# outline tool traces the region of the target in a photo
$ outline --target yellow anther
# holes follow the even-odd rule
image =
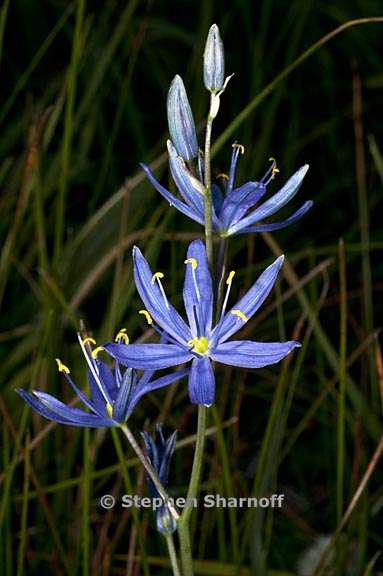
[[[139,313],[140,314],[144,315],[149,325],[151,325],[153,322],[153,320],[151,316],[147,310],[140,310]]]
[[[112,418],[113,416],[113,409],[112,405],[108,402],[106,405],[106,410],[109,417]]]
[[[84,345],[89,344],[90,344],[96,345],[96,341],[93,338],[89,337],[85,337],[87,338],[83,339],[83,343]]]
[[[184,261],[185,265],[186,264],[190,263],[192,265],[192,269],[194,270],[196,269],[198,264],[196,259],[194,258],[189,258]]]
[[[233,278],[235,275],[235,271],[231,270],[226,281],[226,284],[229,285],[232,283]]]
[[[207,352],[209,344],[209,342],[207,338],[203,336],[198,338],[194,338],[188,341],[188,346],[192,347],[192,351],[197,353],[201,355],[203,355]]]
[[[229,176],[225,173],[219,173],[217,176],[217,178],[221,178],[227,180],[229,180]]]
[[[56,360],[57,365],[58,369],[60,372],[64,372],[67,374],[71,373],[70,372],[69,368],[65,365],[62,362],[59,358],[54,359]]]
[[[127,334],[126,335],[126,330],[127,329],[123,328],[117,334],[115,338],[115,342],[119,342],[119,341],[123,340],[125,344],[129,344],[129,338]]]
[[[278,173],[281,171],[276,167],[275,166],[272,170],[273,174]]]
[[[152,277],[151,283],[154,284],[156,280],[156,279],[160,279],[164,278],[164,274],[161,272],[156,272]]]
[[[247,322],[248,320],[248,319],[242,311],[237,309],[233,309],[232,311],[231,309],[231,314],[232,314],[240,318],[243,322]]]
[[[232,144],[232,148],[239,148],[240,151],[242,155],[243,155],[245,151],[245,147],[241,144],[236,143]]]
[[[93,350],[92,353],[92,357],[96,359],[99,353],[105,349],[101,346],[99,346]]]

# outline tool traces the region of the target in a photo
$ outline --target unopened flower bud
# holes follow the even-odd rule
[[[178,153],[184,160],[189,161],[195,158],[198,153],[198,146],[194,121],[191,109],[183,82],[180,76],[176,75],[172,82],[168,93],[167,104],[168,125],[171,139]]]
[[[221,39],[218,26],[214,23],[210,28],[205,46],[204,57],[204,83],[206,88],[213,93],[217,92],[223,88],[224,82],[225,67],[224,62],[224,50],[223,43]]]

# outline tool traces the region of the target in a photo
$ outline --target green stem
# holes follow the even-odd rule
[[[193,501],[192,499],[196,498],[198,494],[202,468],[205,439],[207,418],[207,407],[200,405],[198,407],[198,413],[197,436],[191,477],[187,494],[187,503]],[[193,565],[191,544],[190,537],[190,516],[193,509],[191,505],[186,505],[179,519],[178,528],[180,543],[181,558],[183,571],[183,576],[193,576]]]
[[[206,251],[211,273],[214,275],[213,247],[212,208],[211,165],[211,139],[213,120],[217,112],[217,108],[214,113],[214,100],[215,96],[212,93],[210,101],[210,108],[207,120],[205,139],[204,164],[204,183],[205,187],[204,200],[205,230]],[[197,497],[200,483],[202,469],[207,417],[207,408],[202,405],[198,405],[198,419],[196,439],[196,444],[190,481],[187,494],[187,502],[192,502]],[[178,524],[178,528],[183,576],[194,576],[193,566],[192,549],[190,535],[190,520],[192,509],[191,505],[187,505],[184,509],[180,517]]]
[[[204,164],[205,187],[204,204],[205,229],[206,251],[211,270],[213,273],[213,241],[212,218],[212,201],[211,178],[211,138],[213,121],[213,117],[211,111],[213,97],[212,95],[209,114],[207,119],[205,139]]]
[[[173,535],[172,534],[168,534],[166,535],[166,539],[168,550],[168,552],[171,563],[173,574],[175,576],[181,576],[181,575],[178,564],[177,556],[174,543]]]
[[[120,426],[120,428],[126,437],[131,446],[151,479],[159,494],[162,498],[167,506],[170,512],[177,522],[179,518],[179,514],[169,499],[168,495],[159,478],[156,472],[140,447],[132,433],[126,424]]]

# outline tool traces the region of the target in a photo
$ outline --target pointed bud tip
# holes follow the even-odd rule
[[[138,256],[142,256],[141,252],[138,246],[134,245],[132,249],[132,253],[133,257],[134,258]]]
[[[213,94],[223,89],[225,78],[224,49],[218,26],[214,23],[209,30],[205,46],[204,55],[204,67],[203,65],[204,81],[205,87]]]

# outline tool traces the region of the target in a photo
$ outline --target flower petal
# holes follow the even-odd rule
[[[129,410],[132,393],[134,387],[137,383],[138,380],[138,376],[132,368],[127,368],[125,372],[115,401],[112,407],[112,418],[119,423],[127,421]]]
[[[232,308],[220,321],[214,329],[212,334],[214,343],[222,342],[226,341],[229,337],[243,327],[243,319],[237,315],[233,315],[232,311],[240,311],[246,319],[246,321],[250,319],[263,303],[269,294],[273,287],[280,269],[283,263],[284,256],[280,256],[264,271],[258,279],[248,291]]]
[[[96,404],[85,395],[76,385],[68,373],[63,372],[63,375],[74,391],[75,393],[86,406],[91,410],[97,414],[103,416],[104,414],[103,415],[104,409],[100,414],[100,412]]]
[[[212,199],[214,208],[217,214],[219,215],[222,207],[223,206],[224,198],[221,190],[219,186],[215,184],[212,184]]]
[[[111,400],[115,400],[118,392],[117,382],[115,376],[110,368],[103,362],[97,359],[96,364],[99,371],[99,377],[104,389],[107,393]]]
[[[189,206],[195,210],[202,220],[202,225],[204,222],[204,195],[205,187],[188,169],[183,159],[178,155],[176,150],[171,141],[169,139],[167,143],[169,158],[169,164],[173,179],[181,195]],[[213,205],[212,210],[212,220],[214,227],[218,228],[219,222]]]
[[[103,418],[94,414],[89,414],[82,410],[72,407],[66,405],[51,395],[39,391],[35,391],[31,394],[24,390],[18,389],[17,391],[32,408],[41,415],[48,419],[59,423],[84,427],[110,427],[116,425],[113,421],[107,418]]]
[[[215,380],[213,370],[209,358],[206,356],[202,358],[194,358],[190,371],[188,384],[189,396],[192,403],[201,405],[210,406],[214,403],[215,397]]]
[[[156,179],[148,166],[142,163],[140,165],[144,171],[148,179],[154,188],[168,201],[170,205],[174,207],[181,212],[198,223],[203,225],[204,221],[203,216],[199,214],[196,210],[178,199],[159,183],[157,179]]]
[[[231,341],[221,344],[219,344],[211,355],[211,357],[214,361],[233,366],[249,368],[259,368],[277,363],[290,353],[293,349],[302,346],[296,341],[265,343],[249,341]]]
[[[153,275],[147,262],[138,248],[134,246],[133,250],[134,270],[135,283],[138,291],[149,313],[164,330],[177,341],[184,345],[191,339],[190,329],[172,305],[165,300],[157,283],[152,282]]]
[[[250,227],[245,228],[238,231],[237,234],[253,233],[258,232],[268,232],[277,230],[282,229],[297,221],[304,216],[313,205],[313,201],[310,200],[305,202],[295,213],[286,219],[282,221],[273,223],[266,224],[262,224]]]
[[[246,183],[240,187],[233,190],[230,194],[226,196],[220,215],[220,220],[222,228],[225,230],[229,229],[235,225],[249,209],[255,205],[266,192],[266,185],[260,182],[252,181]]]
[[[185,307],[192,333],[192,337],[207,335],[211,329],[213,300],[212,280],[209,270],[205,246],[201,240],[197,240],[192,242],[189,246],[187,254],[187,259],[195,260],[197,264],[196,268],[190,263],[186,263],[186,268],[183,295]]]
[[[173,179],[181,195],[187,204],[195,210],[202,219],[204,223],[204,201],[203,197],[204,187],[198,179],[190,172],[181,156],[179,156],[171,140],[167,140],[167,146],[169,157],[169,165]]]
[[[229,234],[235,234],[239,230],[267,217],[272,215],[289,202],[298,191],[309,167],[308,165],[304,165],[295,173],[293,175],[280,190],[256,209],[250,214],[229,228]]]
[[[107,402],[112,403],[112,401],[106,389],[105,391],[106,399],[101,391],[98,383],[92,371],[88,368],[87,374],[89,385],[90,390],[91,400],[95,408],[100,415],[107,417],[106,406]]]
[[[178,365],[187,362],[194,356],[175,344],[125,344],[107,343],[104,346],[108,353],[122,364],[129,367],[139,369],[160,369]]]

